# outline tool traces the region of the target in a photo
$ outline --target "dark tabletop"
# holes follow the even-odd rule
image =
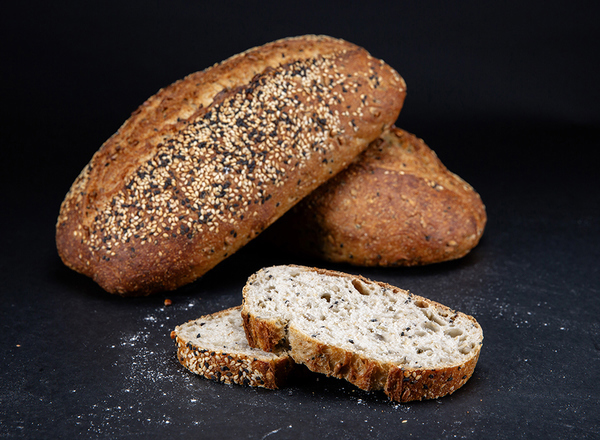
[[[179,2],[24,2],[4,12],[0,20],[1,110],[0,207],[0,438],[246,438],[250,439],[431,438],[600,438],[600,198],[597,154],[600,144],[599,31],[595,28],[599,10],[595,2],[474,2],[366,2],[361,7],[345,2],[260,3]],[[272,247],[262,236],[192,284],[173,292],[132,300],[108,295],[90,280],[64,267],[55,251],[54,228],[59,206],[72,181],[98,148],[145,99],[173,81],[248,48],[282,37],[321,32],[357,43],[398,70],[408,83],[408,95],[397,125],[425,139],[448,168],[473,185],[485,202],[489,219],[481,244],[462,260],[415,268],[360,268],[306,259]],[[170,331],[179,323],[241,303],[241,288],[250,274],[266,265],[296,263],[339,269],[393,284],[474,316],[484,329],[484,345],[473,378],[454,394],[437,400],[402,404],[388,401],[383,393],[366,393],[341,380],[308,374],[275,391],[219,384],[192,375],[178,363]]]

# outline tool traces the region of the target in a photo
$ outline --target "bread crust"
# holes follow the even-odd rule
[[[252,315],[247,313],[242,313],[243,326],[248,342],[251,347],[259,347],[263,350],[269,352],[278,352],[289,348],[288,340],[286,329],[286,323],[279,320],[270,320],[258,319]]]
[[[275,359],[261,358],[238,353],[213,350],[198,346],[181,338],[176,329],[171,334],[177,345],[177,358],[182,365],[192,372],[208,379],[223,383],[262,387],[270,389],[276,389],[283,386],[295,364],[290,357],[283,355]],[[216,318],[221,315],[234,311],[239,313],[240,306],[218,312],[212,316]]]
[[[57,222],[56,239],[59,255],[67,266],[92,278],[107,291],[124,295],[145,295],[163,290],[171,290],[195,280],[251,240],[307,194],[348,165],[362,150],[397,118],[405,97],[405,85],[400,75],[382,61],[371,57],[366,50],[347,42],[323,36],[304,36],[279,41],[246,51],[204,71],[193,74],[160,91],[144,103],[97,152],[75,181],[62,204]]]
[[[313,192],[276,223],[269,233],[272,239],[282,243],[281,236],[285,233],[287,246],[332,262],[341,262],[361,266],[409,266],[429,264],[461,258],[479,243],[487,221],[485,207],[478,193],[466,182],[446,168],[431,149],[421,139],[401,129],[394,127],[370,145],[349,167]]]
[[[422,369],[404,370],[393,365],[389,370],[384,388],[384,392],[388,395],[391,400],[405,402],[416,400],[433,399],[441,397],[452,393],[461,387],[469,380],[473,373],[479,358],[481,345],[469,360],[463,364],[441,369]]]
[[[267,351],[277,351],[278,347],[285,347],[295,362],[303,364],[313,371],[349,381],[359,388],[367,391],[382,390],[391,400],[402,402],[437,398],[451,394],[466,383],[473,373],[478,360],[482,344],[473,348],[468,359],[461,363],[438,369],[416,368],[406,368],[390,362],[382,362],[343,348],[323,343],[295,328],[293,323],[266,319],[253,315],[244,301],[241,312],[249,345]],[[367,279],[359,275],[352,275],[320,268],[310,268],[310,270],[322,275],[341,277],[373,284],[398,292],[402,290],[388,284]],[[412,294],[413,302],[421,301],[431,307],[441,309],[449,315],[464,315],[474,325],[479,326],[474,317],[453,310],[434,301]],[[251,275],[243,291],[244,299],[247,294],[247,290],[259,273]]]

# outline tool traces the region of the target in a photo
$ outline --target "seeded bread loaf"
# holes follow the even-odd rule
[[[277,266],[263,269],[251,276],[244,288],[242,314],[247,339],[250,346],[273,352],[284,350],[298,363],[305,364],[310,370],[347,380],[364,390],[382,390],[394,401],[406,401],[436,398],[452,393],[471,377],[478,359],[483,339],[482,329],[474,318],[390,285],[343,273],[299,266]]]
[[[176,327],[170,336],[177,342],[177,356],[181,364],[190,371],[209,379],[229,384],[233,383],[242,385],[257,386],[273,389],[279,388],[285,381],[294,364],[291,358],[285,354],[276,354],[250,347],[247,342],[242,324],[241,307],[235,307],[205,316]]]
[[[400,75],[382,61],[374,58],[364,49],[347,42],[323,36],[304,36],[279,41],[244,52],[206,70],[191,75],[160,91],[141,106],[97,152],[75,181],[62,204],[57,223],[56,239],[59,255],[67,266],[92,278],[107,291],[124,295],[144,295],[163,290],[171,290],[195,280],[257,235],[312,190],[344,168],[374,139],[395,122],[403,103],[406,85]]]
[[[297,250],[331,261],[363,266],[408,266],[428,264],[461,258],[477,245],[483,233],[487,219],[485,207],[478,193],[466,182],[446,168],[431,149],[421,139],[403,130],[394,127],[376,140],[345,170],[321,186],[288,212],[269,232],[271,239]]]

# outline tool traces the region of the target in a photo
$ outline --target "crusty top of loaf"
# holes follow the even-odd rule
[[[93,277],[103,287],[111,292],[142,294],[175,288],[198,277],[247,242],[322,182],[339,171],[387,126],[393,123],[402,105],[405,84],[394,70],[355,45],[328,37],[308,36],[269,44],[246,52],[162,90],[138,109],[116,134],[105,143],[78,177],[63,202],[57,224],[57,243],[62,260],[73,269]]]
[[[393,126],[371,144],[350,166],[314,191],[272,228],[270,232],[276,240],[281,234],[290,237],[286,244],[328,260],[366,266],[378,265],[383,266],[428,264],[462,257],[478,244],[487,222],[485,207],[478,193],[464,180],[447,169],[432,150],[420,138]]]

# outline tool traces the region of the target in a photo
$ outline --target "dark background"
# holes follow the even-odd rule
[[[5,8],[0,16],[0,111],[1,131],[0,184],[0,438],[161,438],[170,437],[275,439],[292,438],[600,438],[600,275],[600,199],[597,152],[600,144],[598,3],[593,1],[421,2],[216,2],[180,1],[26,2]],[[60,202],[82,167],[137,106],[163,86],[251,47],[277,39],[308,33],[328,34],[361,45],[399,71],[408,84],[408,95],[397,125],[422,137],[448,167],[476,187],[487,207],[489,222],[481,244],[462,260],[419,268],[365,269],[306,260],[274,250],[260,238],[198,281],[175,292],[139,299],[111,297],[90,280],[64,268],[54,248],[54,228]],[[391,283],[475,316],[484,329],[484,346],[474,377],[455,394],[435,401],[400,404],[388,402],[383,394],[367,394],[342,381],[309,375],[278,391],[220,385],[194,376],[179,366],[169,334],[176,324],[240,303],[245,278],[265,264],[303,263],[344,270]],[[174,302],[169,308],[162,304],[166,297]]]

